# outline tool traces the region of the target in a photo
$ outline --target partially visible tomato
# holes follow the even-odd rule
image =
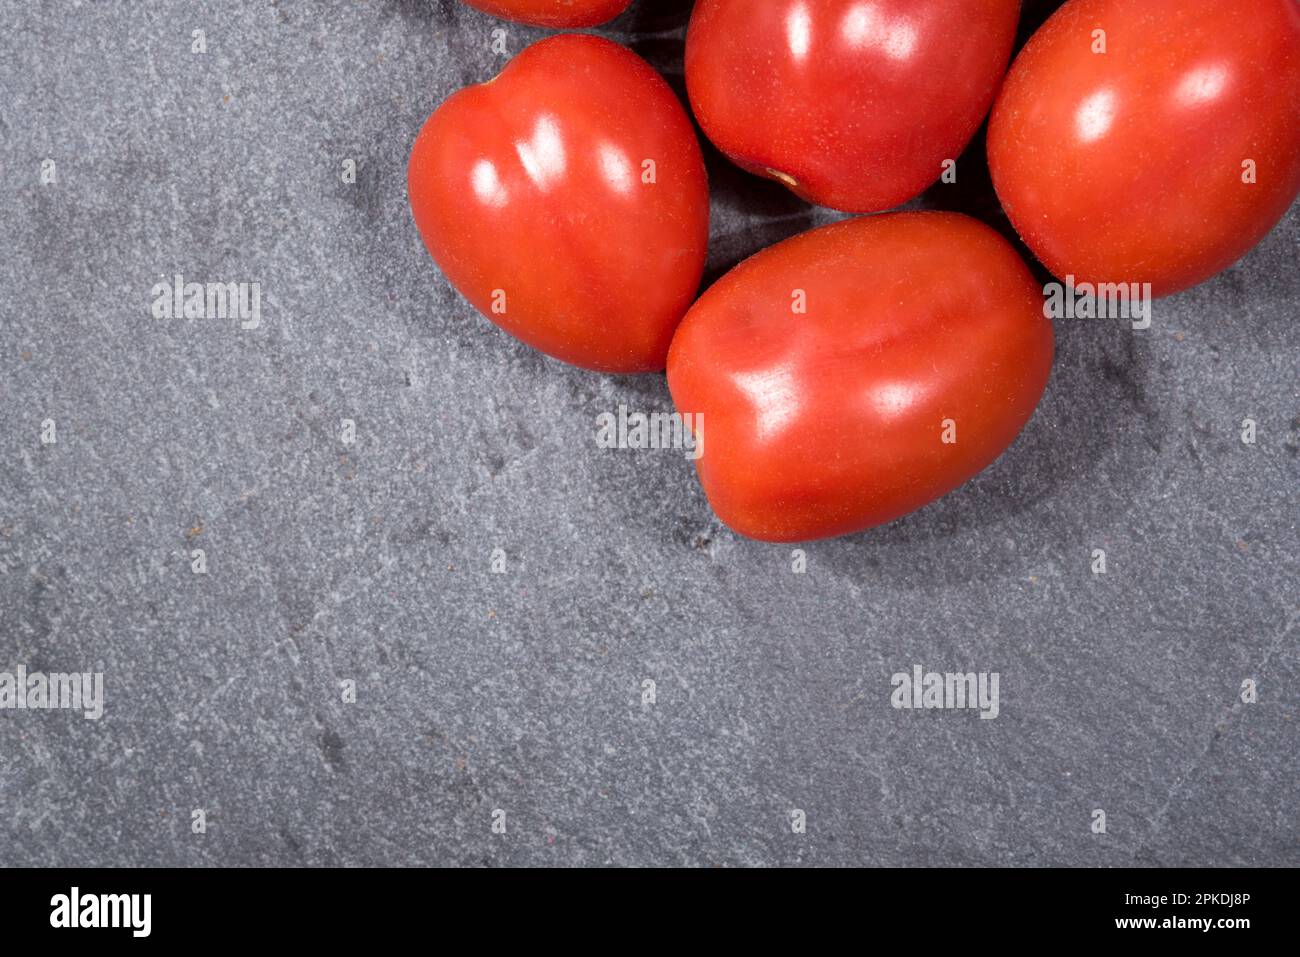
[[[691,122],[671,89],[645,61],[615,43],[593,36],[571,34],[544,39],[521,52],[494,81],[456,92],[433,113],[416,139],[409,162],[408,187],[413,215],[428,249],[449,280],[483,314],[516,337],[557,358],[592,370],[625,373],[663,370],[672,333],[699,289],[708,239],[709,201],[704,164]]]
[[[990,169],[997,194],[1021,237],[1055,275],[1092,283],[1151,283],[1155,295],[1167,295],[1197,284],[1228,267],[1256,245],[1279,220],[1300,191],[1300,3],[1283,0],[1070,0],[1035,34],[1013,64],[992,113],[988,139]]]
[[[699,299],[681,324],[669,354],[668,381],[677,410],[703,416],[703,453],[696,463],[704,490],[716,514],[735,531],[763,541],[798,541],[848,534],[895,519],[959,486],[995,460],[1029,421],[1048,379],[1053,352],[1053,329],[1043,315],[1042,291],[1015,250],[991,228],[958,213],[893,213],[844,221],[794,237],[755,255],[724,276]]]
[[[573,28],[597,26],[610,20],[621,13],[628,7],[630,0],[464,0],[468,5],[498,17],[535,26],[555,28]]]
[[[865,212],[890,209],[913,198],[942,176],[946,159],[955,162],[988,112],[1012,51],[1019,15],[1018,0],[697,0],[691,19],[686,46],[686,77],[692,108],[708,138],[742,169],[780,181],[810,202],[846,211]]]

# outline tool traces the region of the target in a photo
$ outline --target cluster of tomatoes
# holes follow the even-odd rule
[[[999,456],[1030,419],[1048,380],[1054,347],[1042,290],[1015,248],[988,226],[955,212],[898,212],[852,218],[790,238],[744,261],[698,298],[709,233],[709,185],[694,125],[666,81],[632,51],[594,35],[564,33],[525,48],[493,81],[456,92],[432,114],[416,140],[409,164],[409,200],[425,243],[447,278],[483,314],[520,340],[566,362],[608,374],[664,370],[676,408],[707,425],[708,445],[696,466],[711,506],[733,530],[768,541],[796,541],[850,533],[902,516],[965,482]],[[807,201],[850,213],[880,213],[907,202],[945,175],[988,115],[988,160],[997,196],[1023,241],[1057,278],[1089,284],[1148,284],[1156,296],[1173,294],[1223,271],[1260,241],[1300,193],[1300,4],[1295,0],[1066,0],[1009,65],[1020,16],[1020,0],[697,0],[686,39],[685,72],[691,109],[705,135],[737,166],[780,182]],[[465,0],[497,16],[549,27],[592,27],[621,13],[630,0]]]

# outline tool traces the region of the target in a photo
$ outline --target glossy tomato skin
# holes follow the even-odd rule
[[[813,230],[760,252],[723,277],[700,298],[680,326],[669,356],[668,381],[677,409],[703,416],[703,452],[696,464],[706,496],[719,518],[738,533],[764,541],[801,541],[848,534],[893,520],[954,489],[994,461],[1019,433],[1035,409],[1049,376],[1053,352],[1052,325],[1044,318],[1042,291],[1017,253],[1001,236],[977,221],[956,213],[909,212],[854,219]]]
[[[1151,282],[1154,295],[1170,295],[1213,276],[1243,256],[1275,225],[1300,191],[1300,3],[1289,0],[1070,0],[1035,34],[1013,64],[992,113],[988,139],[989,162],[995,189],[1013,224],[1040,260],[1059,277],[1074,276],[1079,282]],[[1256,183],[1243,182],[1247,160],[1255,162]],[[1105,53],[1094,52],[1095,30],[1104,30]]]
[[[628,7],[630,0],[464,0],[468,5],[497,17],[535,26],[555,28],[573,28],[592,27],[605,23],[621,13]]]
[[[568,34],[543,40],[522,51],[494,81],[458,91],[433,112],[416,139],[408,165],[408,191],[414,218],[428,249],[447,278],[480,312],[517,338],[563,361],[601,372],[628,373],[663,370],[672,333],[698,291],[707,246],[709,209],[706,173],[695,132],[679,100],[649,65],[626,48],[594,36]]]
[[[691,17],[686,48],[686,78],[693,111],[709,139],[739,167],[779,180],[810,202],[853,213],[890,209],[913,198],[942,175],[945,160],[956,160],[987,114],[1011,54],[1018,22],[1018,0],[698,0]]]

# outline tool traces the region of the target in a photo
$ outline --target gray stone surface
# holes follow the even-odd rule
[[[405,156],[422,119],[450,92],[501,67],[489,46],[498,22],[451,2],[0,2],[0,670],[103,671],[107,702],[99,722],[66,712],[0,711],[0,864],[1297,865],[1298,566],[1300,209],[1226,275],[1158,305],[1150,332],[1095,321],[1058,324],[1058,362],[1045,400],[1021,439],[986,473],[935,505],[879,531],[808,547],[808,573],[792,575],[789,548],[746,542],[718,525],[680,454],[596,449],[594,417],[613,408],[670,409],[663,376],[613,379],[562,367],[499,334],[447,287],[423,249],[406,207]],[[716,208],[710,278],[762,245],[829,218],[710,157]],[[1001,673],[1001,716],[895,710],[889,676],[912,667]],[[175,271],[196,279],[261,283],[262,325],[151,317],[151,285]],[[607,29],[679,80],[685,3],[643,0]],[[996,215],[981,185],[976,146],[962,187],[921,201]],[[511,52],[544,33],[505,26]],[[1238,440],[1244,417],[1258,420],[1258,444]],[[1258,680],[1258,704],[1238,701],[1243,679]],[[1091,574],[1092,549],[1107,550],[1108,574]],[[339,442],[342,418],[356,420],[356,445]],[[507,574],[489,573],[492,549],[507,552]],[[1107,834],[1090,833],[1093,808],[1108,812]],[[807,834],[790,833],[793,808],[807,811]],[[191,573],[191,549],[206,551],[208,574]],[[206,809],[208,833],[190,833],[194,808]],[[42,160],[55,159],[58,182],[41,185]],[[58,443],[40,444],[43,420],[56,421]],[[642,706],[642,680],[657,682],[657,703]],[[495,808],[507,811],[507,834],[490,831]],[[345,158],[357,160],[356,184],[340,180]],[[339,682],[351,679],[359,700],[344,704]],[[207,53],[190,52],[195,29],[205,30]]]

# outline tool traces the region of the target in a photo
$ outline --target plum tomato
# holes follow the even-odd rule
[[[1042,290],[1017,252],[994,230],[960,213],[902,212],[843,221],[796,236],[758,253],[721,278],[694,305],[678,329],[668,360],[668,383],[678,412],[701,416],[707,440],[696,464],[704,492],[720,520],[744,536],[767,541],[803,541],[852,533],[899,518],[964,483],[996,459],[1029,421],[1048,380],[1053,354],[1053,327],[1044,317]]]
[[[873,212],[892,208],[915,197],[944,174],[946,161],[955,162],[986,116],[1011,55],[1019,17],[1019,0],[715,0],[697,0],[689,24],[686,52],[686,80],[693,111],[708,138],[739,167],[778,180],[812,203],[852,212]]]
[[[500,18],[535,26],[555,28],[575,28],[592,27],[605,23],[624,11],[631,0],[464,0],[468,5]]]
[[[1169,295],[1206,280],[1240,259],[1272,229],[1300,192],[1300,3],[1288,0],[1069,0],[1035,33],[1011,67],[990,117],[988,156],[994,187],[1012,223],[1036,256],[1058,277],[1090,283],[1150,283],[1154,296]]]
[[[627,373],[663,370],[673,332],[698,291],[707,249],[709,214],[707,177],[692,123],[675,94],[649,64],[624,47],[596,36],[568,34],[544,39],[519,53],[494,80],[453,93],[428,119],[414,143],[408,166],[408,193],[415,222],[432,257],[455,288],[486,317],[517,338],[558,359],[598,372]]]

